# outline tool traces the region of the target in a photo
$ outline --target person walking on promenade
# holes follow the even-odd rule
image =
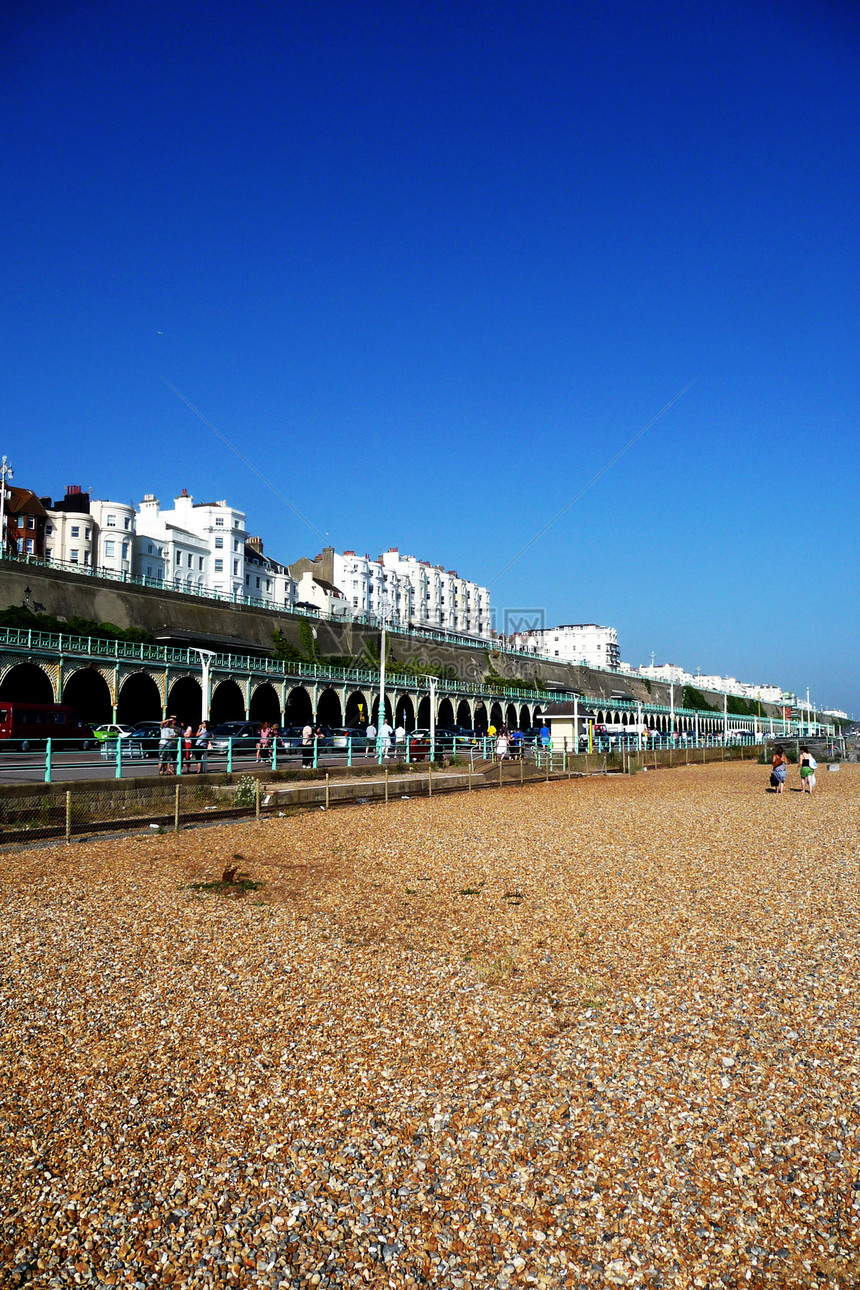
[[[783,746],[778,744],[774,749],[770,782],[778,794],[783,795],[788,767],[788,760]]]
[[[272,730],[267,720],[260,729],[259,741],[257,745],[255,759],[258,763],[262,760],[267,757],[269,743],[272,736]]]
[[[190,773],[191,768],[192,748],[192,741],[194,737],[193,725],[189,722],[182,733],[183,753],[182,759],[183,773]]]
[[[801,746],[800,750],[799,763],[801,779],[801,793],[808,792],[812,797],[816,782],[815,772],[817,769],[817,762],[807,747]]]
[[[499,761],[507,759],[508,755],[509,742],[506,730],[502,728],[499,733],[496,740],[496,756]]]
[[[165,718],[161,723],[159,738],[158,761],[160,775],[175,773],[175,759],[174,750],[178,732],[176,728],[176,720],[173,716]]]
[[[365,759],[374,755],[376,743],[377,731],[376,727],[372,722],[367,725],[365,732],[366,743],[365,752]]]
[[[206,773],[208,766],[208,754],[212,736],[209,724],[206,720],[200,722],[195,738],[194,751],[197,773]]]
[[[303,767],[308,767],[313,765],[313,729],[310,724],[306,724],[302,730],[301,744],[302,748],[302,763]]]
[[[382,754],[384,759],[389,759],[390,754],[391,740],[393,733],[392,727],[386,718],[382,723],[379,733],[380,737]]]

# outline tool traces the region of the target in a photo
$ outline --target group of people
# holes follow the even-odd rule
[[[770,778],[770,784],[777,794],[783,794],[787,777],[789,763],[785,748],[779,743],[774,748]],[[818,764],[807,746],[801,746],[799,750],[798,765],[800,770],[801,784],[800,791],[813,794],[816,784],[815,772]]]
[[[180,762],[183,773],[189,773],[194,769],[197,773],[206,772],[208,767],[208,754],[212,738],[210,723],[202,720],[196,730],[190,722],[185,728],[176,716],[169,716],[160,723],[158,758],[158,774],[163,775],[176,774]]]

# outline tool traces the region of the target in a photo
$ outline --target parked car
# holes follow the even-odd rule
[[[96,740],[102,743],[118,739],[126,739],[132,734],[133,727],[127,724],[119,723],[111,723],[97,726],[92,729]]]
[[[219,724],[212,732],[212,739],[211,748],[213,752],[226,754],[232,742],[232,747],[234,754],[238,752],[254,752],[258,744],[262,723],[253,721],[232,721]]]
[[[156,721],[141,722],[131,728],[129,735],[122,743],[122,753],[123,757],[138,758],[156,757],[158,753],[161,728],[160,722]]]

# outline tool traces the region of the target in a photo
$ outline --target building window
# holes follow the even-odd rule
[[[204,565],[204,560],[201,555],[198,559],[198,564],[199,570],[203,571]]]
[[[129,544],[126,542],[122,542],[122,559],[127,560],[129,552]]]
[[[151,565],[147,565],[147,577],[152,578],[153,574],[153,570]]]
[[[153,553],[153,547],[151,543],[149,543],[147,547],[147,551],[148,555]]]
[[[129,531],[131,524],[130,517],[124,517],[124,529]]]
[[[106,527],[116,527],[116,514],[108,514],[106,517]]]
[[[34,538],[27,538],[25,544],[26,554],[34,554]]]
[[[182,554],[181,550],[176,552],[175,561],[175,567],[178,567],[182,565]]]
[[[54,530],[52,523],[47,523],[45,530],[46,535],[52,535]]]
[[[215,536],[215,549],[223,549],[224,544],[224,540],[223,536]]]
[[[86,527],[84,534],[85,539],[89,539],[91,535],[91,531],[89,527]]]
[[[239,550],[239,541],[236,539],[234,539],[234,552],[238,552]]]
[[[256,589],[260,589],[260,579],[258,576],[256,579]]]
[[[105,541],[104,548],[104,553],[105,557],[113,557],[115,552],[115,543],[112,541]]]
[[[214,562],[214,569],[216,573],[223,573],[223,559],[216,558]]]
[[[234,576],[238,576],[239,572],[239,561],[234,559],[233,564],[233,572]]]
[[[84,557],[83,562],[85,566],[90,566],[90,554],[88,551],[84,551]]]
[[[46,548],[45,552],[45,556],[46,560],[50,561],[52,557],[52,549]]]
[[[224,521],[223,517],[216,517],[215,522],[215,527],[224,527]]]
[[[69,556],[70,562],[75,563],[79,563],[79,552],[77,548],[70,550]]]
[[[36,527],[35,521],[35,517],[32,515],[28,515],[26,527],[32,530]]]
[[[71,526],[70,535],[73,538],[79,538],[80,534],[80,525]]]

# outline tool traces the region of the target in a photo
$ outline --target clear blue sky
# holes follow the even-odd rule
[[[227,496],[278,559],[315,554],[325,542],[377,555],[390,544],[490,585],[497,609],[543,608],[549,623],[593,621],[616,626],[626,661],[665,661],[789,687],[860,714],[857,581],[860,250],[860,26],[854,8],[827,0],[802,3],[399,3],[79,3],[45,3],[7,8],[3,32],[3,435],[19,483],[56,497],[72,482],[115,500],[170,499],[185,486],[199,501]],[[690,389],[508,569],[503,567],[691,380]],[[311,523],[307,525],[166,386],[172,382]]]

